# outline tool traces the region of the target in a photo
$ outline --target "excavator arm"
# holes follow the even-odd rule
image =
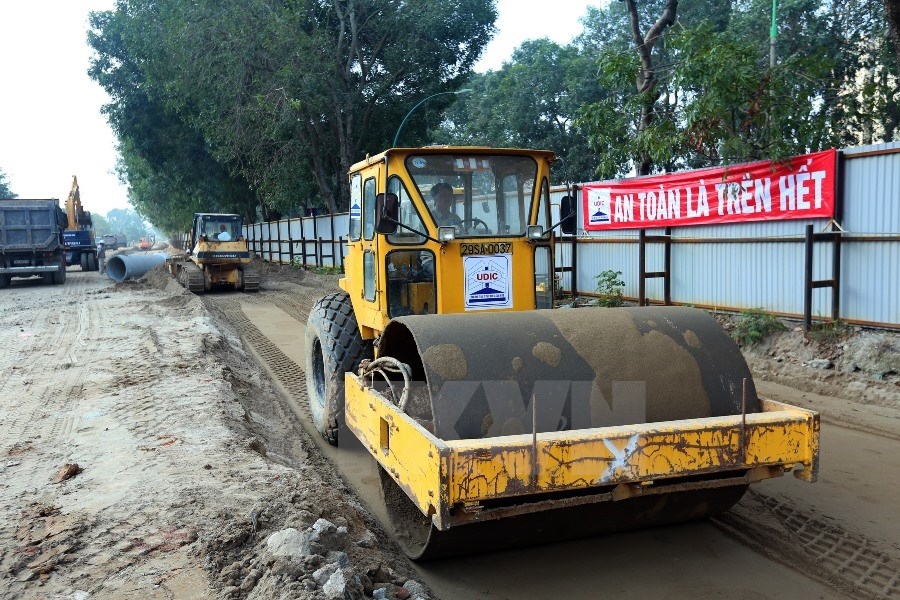
[[[89,229],[92,225],[91,213],[83,210],[82,204],[80,198],[80,191],[76,176],[73,176],[73,182],[68,196],[66,202],[66,211],[68,219],[68,230]]]

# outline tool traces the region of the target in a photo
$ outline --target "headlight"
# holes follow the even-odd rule
[[[452,242],[455,238],[455,227],[451,226],[446,227],[438,227],[438,239],[441,243],[445,243]]]
[[[530,225],[527,227],[526,234],[527,238],[531,240],[539,240],[543,238],[545,234],[542,225]]]

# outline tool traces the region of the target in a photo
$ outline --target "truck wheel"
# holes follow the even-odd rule
[[[98,271],[98,266],[96,254],[88,253],[87,258],[88,256],[88,270],[93,271]]]
[[[52,283],[56,285],[60,285],[64,283],[66,279],[66,268],[64,260],[63,262],[58,270],[51,273],[52,277]]]
[[[82,271],[87,272],[89,269],[88,259],[88,255],[85,253],[83,253],[79,255],[80,259],[80,264]]]
[[[357,369],[362,360],[373,356],[372,341],[362,339],[348,293],[340,292],[323,297],[313,306],[308,319],[305,338],[306,378],[310,412],[314,426],[331,445],[338,445],[338,429],[344,420],[344,375]]]
[[[9,286],[10,284],[11,277],[8,275],[4,274],[0,274],[0,288],[4,288]]]

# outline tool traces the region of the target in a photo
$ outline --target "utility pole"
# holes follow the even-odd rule
[[[773,0],[770,33],[770,68],[774,68],[776,65],[777,56],[776,55],[777,21],[777,0]]]

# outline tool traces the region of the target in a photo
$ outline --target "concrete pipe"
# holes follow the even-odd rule
[[[140,277],[155,266],[165,263],[168,254],[162,253],[147,253],[143,254],[117,255],[108,259],[106,267],[107,273],[110,278],[117,282],[121,282],[127,279]]]

